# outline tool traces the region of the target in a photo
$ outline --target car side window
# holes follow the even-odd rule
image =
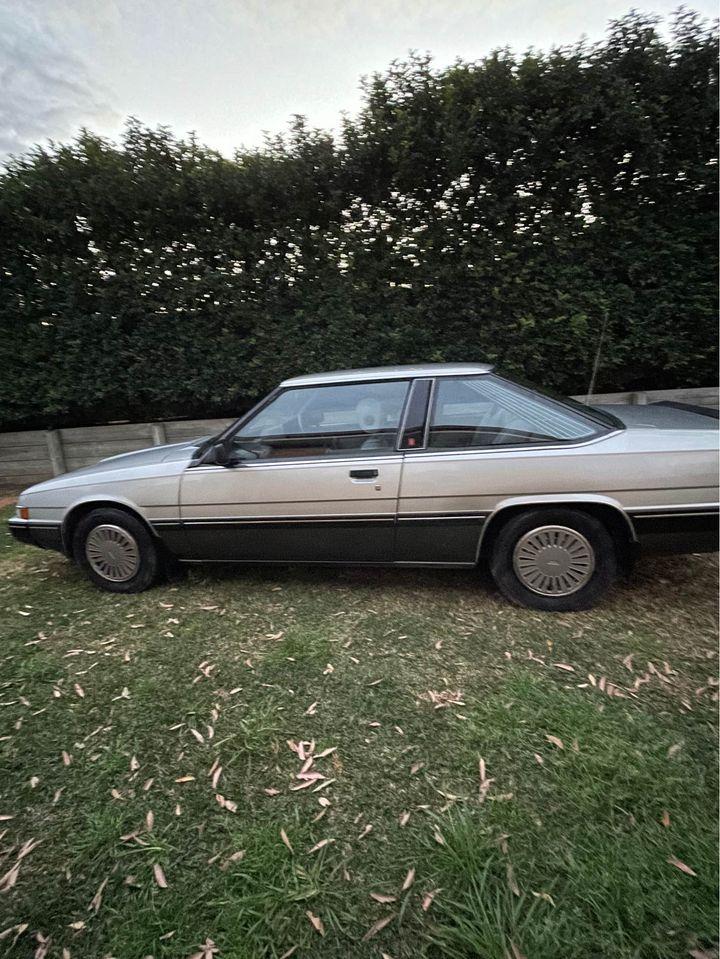
[[[459,448],[575,441],[590,438],[598,433],[598,428],[579,414],[561,404],[525,390],[492,375],[484,375],[475,377],[438,379],[436,388],[427,445],[432,448]]]
[[[408,389],[408,381],[395,380],[287,389],[262,409],[232,437],[233,450],[239,459],[269,459],[318,456],[370,455],[386,453],[395,449],[397,434]]]

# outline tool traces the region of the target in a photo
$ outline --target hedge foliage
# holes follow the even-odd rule
[[[603,43],[517,55],[503,49],[478,62],[435,70],[427,57],[413,56],[364,82],[364,105],[335,138],[295,118],[288,133],[227,160],[197,142],[130,121],[119,145],[85,131],[71,144],[47,146],[10,162],[0,178],[0,426],[5,429],[103,421],[236,414],[286,375],[312,370],[426,360],[493,361],[506,371],[571,394],[586,389],[602,329],[604,334],[597,390],[669,387],[716,383],[716,316],[717,38],[715,29],[688,12],[678,14],[667,36],[652,19],[633,14],[611,25]]]

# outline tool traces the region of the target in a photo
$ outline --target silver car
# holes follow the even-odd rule
[[[22,493],[9,529],[20,541],[59,550],[79,564],[95,584],[116,593],[140,592],[153,584],[171,564],[179,562],[304,563],[450,567],[472,567],[485,559],[500,590],[512,601],[535,609],[557,611],[585,609],[599,599],[637,550],[693,552],[716,550],[718,541],[717,413],[669,405],[590,407],[551,398],[502,378],[490,366],[477,364],[428,364],[315,374],[288,379],[257,406],[218,436],[115,456],[31,487]]]

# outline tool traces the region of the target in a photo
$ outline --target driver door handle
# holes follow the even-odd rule
[[[368,481],[376,479],[378,476],[378,469],[356,469],[354,470],[350,470],[349,475],[351,479],[364,480]]]

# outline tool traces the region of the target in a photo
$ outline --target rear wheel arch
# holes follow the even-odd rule
[[[629,517],[619,508],[607,503],[588,501],[573,501],[559,500],[555,502],[529,502],[509,505],[501,508],[491,515],[482,533],[478,557],[479,561],[491,557],[494,545],[500,532],[509,520],[523,513],[547,510],[567,509],[586,514],[601,522],[613,539],[618,558],[622,565],[630,565],[634,553],[635,533]]]

